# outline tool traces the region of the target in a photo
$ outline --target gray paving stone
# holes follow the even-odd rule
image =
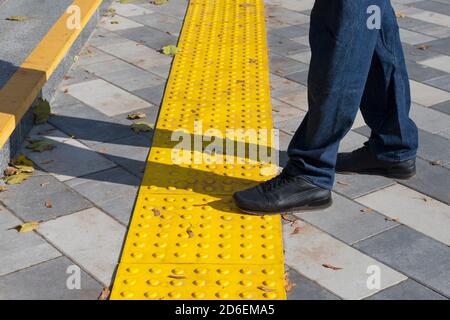
[[[71,85],[63,88],[71,95],[77,99],[88,105],[109,116],[112,116],[126,112],[130,112],[139,109],[145,108],[150,106],[147,102],[116,86],[101,79],[94,80]]]
[[[164,32],[167,32],[174,36],[178,36],[181,30],[182,26],[182,20],[178,18],[161,13],[151,13],[153,14],[140,15],[131,17],[131,19],[140,23],[144,25],[158,29]]]
[[[450,74],[447,74],[442,76],[434,78],[424,81],[425,83],[440,89],[445,90],[450,92]]]
[[[448,28],[421,20],[406,16],[403,18],[398,20],[399,25],[401,28],[410,30],[422,33],[431,36],[440,38],[448,35]]]
[[[434,40],[436,38],[429,36],[417,32],[404,29],[400,29],[400,36],[401,40],[403,43],[407,43],[413,45],[417,45],[426,42]]]
[[[0,277],[0,299],[5,300],[96,300],[99,296],[102,290],[102,286],[85,272],[81,270],[80,275],[80,289],[68,289],[67,284],[67,280],[69,276],[73,275],[72,270],[67,268],[75,264],[65,257],[60,257],[55,259],[39,264],[17,272]]]
[[[338,239],[350,245],[398,225],[396,222],[388,221],[380,214],[374,211],[363,211],[368,209],[367,208],[355,202],[337,194],[333,194],[333,205],[327,209],[314,211],[307,211],[294,214],[303,220],[308,222]]]
[[[271,53],[270,58],[270,70],[271,72],[280,76],[285,76],[291,73],[305,71],[308,69],[308,65],[305,64],[293,59],[280,55]]]
[[[294,25],[282,28],[278,28],[273,30],[268,33],[269,35],[272,34],[276,36],[279,36],[291,39],[294,38],[307,35],[309,34],[309,25],[305,24],[302,24],[298,25]]]
[[[287,299],[290,300],[339,300],[341,299],[330,292],[313,281],[303,276],[294,270],[288,270],[288,277],[290,282],[295,285],[287,294]]]
[[[297,72],[290,74],[286,75],[286,78],[290,80],[294,81],[303,85],[307,86],[309,70],[304,70],[306,71]]]
[[[159,85],[165,83],[165,79],[155,74],[145,71],[131,65],[127,70],[120,71],[104,74],[100,77],[128,91],[132,91],[141,89],[147,87]]]
[[[122,122],[127,125],[131,125],[132,123],[139,122],[145,122],[153,124],[156,123],[159,112],[159,108],[155,106],[150,107],[134,111],[131,113],[136,113],[141,112],[145,114],[145,117],[140,119],[132,120],[127,119],[129,113],[120,114],[113,117],[113,118],[122,123]]]
[[[430,1],[429,0],[425,1],[421,1],[412,3],[411,5],[416,8],[422,9],[428,11],[436,12],[441,14],[448,15],[450,16],[450,5],[434,1]]]
[[[135,134],[129,137],[112,141],[108,143],[104,143],[94,146],[95,150],[107,158],[121,166],[138,177],[142,177],[146,165],[146,161],[150,145],[151,145],[151,138],[149,135]]]
[[[450,121],[450,116],[441,113],[429,108],[420,106],[420,105],[413,103],[411,106],[410,117],[414,120],[416,124],[419,128],[432,133],[437,133],[448,130]]]
[[[424,50],[420,49],[416,46],[411,45],[404,43],[402,44],[404,53],[407,60],[415,61],[419,61],[427,59],[438,56],[439,54],[438,52],[430,50],[431,49]]]
[[[294,117],[303,117],[306,113],[306,112],[300,109],[291,106],[283,102],[279,101],[275,99],[272,99],[272,119],[274,123],[277,123],[285,121],[293,118]]]
[[[149,68],[148,70],[153,73],[160,76],[165,79],[167,79],[169,75],[171,68],[171,64],[163,64],[161,65]]]
[[[133,93],[143,99],[158,107],[161,105],[165,90],[165,84],[161,84],[163,85],[159,85],[138,90],[134,91]]]
[[[11,212],[1,205],[0,206],[0,254],[1,258],[0,269],[0,276],[20,270],[28,267],[57,257],[61,255],[60,253],[46,242],[34,232],[24,233],[20,233],[13,228],[23,223],[17,218],[13,216]]]
[[[149,27],[140,27],[138,28],[134,28],[118,31],[117,33],[122,36],[128,39],[141,43],[145,44],[147,46],[156,50],[159,50],[163,47],[169,45],[177,45],[177,37],[170,35],[165,32]]]
[[[427,66],[416,63],[417,62],[407,60],[407,66],[409,78],[420,82],[424,82],[426,80],[432,79],[446,75],[446,73],[440,70],[435,69]]]
[[[61,217],[41,224],[38,231],[42,235],[51,243],[60,249],[66,256],[75,261],[97,280],[101,281],[104,286],[110,286],[119,258],[126,231],[126,228],[108,215],[96,208],[91,208],[70,215]]]
[[[450,53],[450,37],[448,37],[444,38],[435,40],[425,43],[427,45],[431,46],[432,50],[443,54],[448,54],[449,51]]]
[[[450,249],[449,247],[418,232],[405,226],[399,226],[371,238],[355,244],[356,248],[382,262],[400,271],[411,278],[431,288],[448,297],[450,296],[450,270],[448,266],[450,263]]]
[[[128,225],[134,204],[140,180],[123,169],[119,168],[115,168],[92,174],[81,178],[73,179],[67,182],[68,185],[87,198],[100,208],[114,217],[125,225]]]
[[[112,44],[117,44],[122,43],[127,41],[127,39],[118,35],[115,33],[98,26],[91,36],[90,40],[89,41],[89,45],[95,47],[100,45],[104,45],[105,43]]]
[[[287,56],[302,52],[309,50],[309,47],[301,44],[292,40],[276,35],[271,35],[269,34],[267,38],[268,39],[269,51],[277,54]]]
[[[406,186],[429,196],[447,204],[450,205],[450,170],[440,166],[432,165],[428,162],[417,158],[416,167],[417,165],[417,172],[415,176],[408,180],[399,180],[398,182]]]
[[[334,191],[349,198],[353,199],[389,186],[395,183],[393,180],[384,177],[372,175],[364,175],[336,174],[334,189]]]
[[[432,109],[442,112],[448,115],[450,115],[450,100],[447,100],[447,101],[431,106]]]
[[[44,138],[51,141],[55,145],[54,149],[40,153],[29,150],[23,146],[20,152],[28,156],[34,163],[38,164],[43,169],[56,177],[59,181],[65,181],[75,177],[81,176],[114,167],[114,163],[96,153],[78,141],[66,135],[49,124],[34,126],[30,134],[30,139],[40,139]]]
[[[303,119],[303,116],[301,116],[288,120],[279,122],[275,124],[274,125],[275,128],[279,129],[284,132],[290,135],[294,135],[301,123]]]
[[[290,25],[295,25],[304,24],[309,22],[309,17],[298,12],[293,11],[283,7],[279,5],[266,5],[267,14],[268,18],[280,21]]]
[[[87,145],[92,146],[96,144],[109,141],[128,136],[133,135],[132,131],[129,127],[130,123],[126,121],[126,117],[109,117],[95,109],[80,102],[75,105],[65,105],[60,108],[56,108],[52,109],[53,114],[48,121],[57,128],[64,132],[69,136],[73,136]]]
[[[8,190],[0,193],[0,200],[19,217],[25,221],[46,221],[62,215],[67,215],[80,210],[92,207],[92,204],[81,196],[50,175],[43,175],[43,172],[37,171],[34,176],[20,184],[8,186]],[[52,206],[51,208],[46,207],[46,202],[50,202]]]
[[[166,3],[163,5],[155,5],[146,1],[146,3],[138,4],[141,6],[145,8],[147,8],[155,12],[162,13],[173,16],[174,17],[183,18],[185,15],[186,10],[187,6],[188,3],[184,1],[170,1]]]
[[[450,140],[446,139],[439,135],[433,134],[426,131],[420,130],[419,133],[419,142],[418,156],[428,161],[433,162],[439,162],[435,164],[444,165],[450,163]]]
[[[447,300],[447,298],[424,286],[411,279],[408,279],[398,284],[388,288],[366,299],[368,300]]]

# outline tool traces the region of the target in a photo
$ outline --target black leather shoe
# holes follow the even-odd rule
[[[278,176],[266,182],[260,184],[255,187],[234,193],[233,197],[238,207],[243,211],[252,214],[262,215],[263,214],[278,214],[291,212],[301,210],[326,208],[332,204],[331,191],[321,188],[310,183],[301,177],[293,177],[284,172]]]
[[[391,162],[379,160],[374,155],[367,146],[365,146],[349,153],[339,153],[337,159],[336,168],[336,172],[345,173],[354,173],[378,175],[398,179],[409,179],[415,175],[416,171],[415,159],[412,159],[400,162]]]

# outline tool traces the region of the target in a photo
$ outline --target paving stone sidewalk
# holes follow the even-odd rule
[[[129,127],[136,120],[155,124],[172,60],[158,51],[164,46],[177,44],[187,4],[187,0],[171,0],[166,4],[157,6],[143,0],[137,0],[126,4],[114,3],[101,22],[62,83],[52,103],[52,114],[49,123],[35,127],[29,136],[51,139],[57,148],[37,154],[23,147],[21,151],[33,160],[38,169],[29,180],[0,193],[0,299],[97,299],[102,289],[111,284],[151,142],[152,132],[136,134]],[[411,115],[420,129],[420,145],[417,176],[408,181],[400,181],[374,176],[338,175],[334,193],[334,205],[324,211],[294,214],[295,224],[286,220],[283,226],[288,279],[295,286],[288,291],[288,299],[450,299],[450,63],[450,1],[393,0],[399,23],[410,75],[413,101]],[[274,124],[280,131],[280,148],[282,164],[286,161],[285,149],[307,110],[306,89],[310,51],[308,42],[309,14],[314,0],[267,0],[266,5]],[[346,151],[360,147],[370,132],[359,114],[352,129],[339,148]],[[35,232],[22,234],[11,228],[30,219],[43,221]],[[77,265],[81,273],[81,288],[69,290],[65,284]],[[128,121],[127,114],[144,111],[146,118]],[[380,274],[380,284],[370,281],[375,274]],[[49,201],[53,204],[50,209],[44,204]]]

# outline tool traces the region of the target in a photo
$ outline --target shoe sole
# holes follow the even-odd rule
[[[336,171],[337,173],[350,175],[353,174],[357,174],[376,175],[394,179],[404,180],[408,180],[416,175],[416,171],[415,166],[414,167],[406,169],[402,172],[398,171],[394,171],[389,172],[389,169],[372,169],[356,171]]]
[[[326,200],[320,201],[316,203],[304,206],[298,207],[293,208],[281,211],[273,212],[268,212],[252,211],[244,209],[238,208],[242,211],[250,215],[262,216],[267,215],[277,215],[288,214],[300,211],[313,211],[322,210],[330,207],[333,203],[333,202],[332,198]]]

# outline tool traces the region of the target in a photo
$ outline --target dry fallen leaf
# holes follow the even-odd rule
[[[296,288],[296,284],[290,281],[289,277],[288,272],[285,272],[285,290],[286,292],[290,292],[295,286]]]
[[[399,18],[405,18],[406,16],[404,13],[400,12],[396,12],[396,17]]]
[[[272,288],[270,288],[262,285],[257,287],[258,289],[263,291],[266,292],[273,292],[276,290]]]
[[[136,112],[138,113],[133,113],[128,115],[127,118],[131,120],[141,119],[142,118],[146,117],[146,114],[142,112]]]
[[[11,21],[23,21],[28,20],[28,17],[26,16],[9,16],[11,17],[7,17],[6,20]]]
[[[342,181],[337,181],[337,185],[338,184],[345,186],[349,186],[350,184],[348,182]]]
[[[47,200],[44,202],[44,206],[47,208],[52,208],[53,206],[52,202],[51,200]]]
[[[47,122],[50,115],[50,105],[48,101],[47,100],[39,99],[38,103],[34,109],[35,121],[36,124],[42,124]]]
[[[49,140],[45,139],[41,139],[37,140],[30,140],[28,146],[27,144],[26,148],[31,150],[34,152],[42,152],[51,150],[55,148],[55,147],[54,143]]]
[[[108,299],[110,295],[110,293],[111,293],[109,288],[103,288],[103,289],[98,299],[99,300],[108,300]]]
[[[48,185],[50,183],[48,182],[44,182],[39,185],[42,187],[44,187]]]
[[[30,232],[37,229],[38,228],[40,223],[37,221],[30,221],[17,226],[15,229],[16,229],[21,233],[25,233]]]
[[[187,276],[179,275],[168,275],[169,278],[178,279],[185,279],[186,277]]]
[[[177,54],[181,51],[181,49],[173,45],[167,45],[169,46],[164,46],[161,50],[162,53],[166,55],[170,55],[173,56]]]
[[[422,45],[415,46],[417,47],[415,48],[422,50],[426,50],[432,47],[431,46],[431,45],[422,44]]]
[[[194,237],[194,233],[193,232],[189,227],[186,231],[189,236],[189,238],[193,238]]]
[[[16,174],[19,173],[19,169],[16,169],[18,168],[8,166],[4,171],[4,175],[7,176],[11,176]]]
[[[441,161],[443,160],[437,160],[433,161],[430,161],[430,164],[433,166],[441,166],[443,162]]]
[[[0,186],[0,192],[3,192],[8,190],[9,189],[5,186]]]
[[[159,210],[155,208],[152,209],[152,210],[154,214],[154,216],[160,216],[161,214]]]
[[[361,209],[360,212],[365,213],[370,213],[374,211],[372,208],[363,208],[365,209]]]
[[[149,3],[156,5],[160,5],[164,4],[168,2],[168,0],[153,0]]]
[[[134,123],[131,125],[131,129],[136,133],[145,132],[151,131],[153,128],[153,126],[147,123],[139,122],[138,123]]]
[[[21,173],[15,174],[11,176],[8,176],[4,178],[3,179],[6,184],[10,184],[11,185],[15,184],[19,184],[23,182],[29,178],[31,174],[22,172]]]
[[[299,234],[301,230],[301,227],[297,226],[296,226],[292,232],[289,234],[292,235]]]
[[[397,222],[400,220],[397,218],[393,218],[387,217],[386,216],[385,221]]]
[[[292,218],[287,214],[282,214],[281,217],[283,220],[288,222],[292,224],[291,225],[295,223],[297,221],[293,218]]]
[[[323,267],[334,270],[335,271],[342,270],[342,268],[338,267],[328,264],[322,264]]]

